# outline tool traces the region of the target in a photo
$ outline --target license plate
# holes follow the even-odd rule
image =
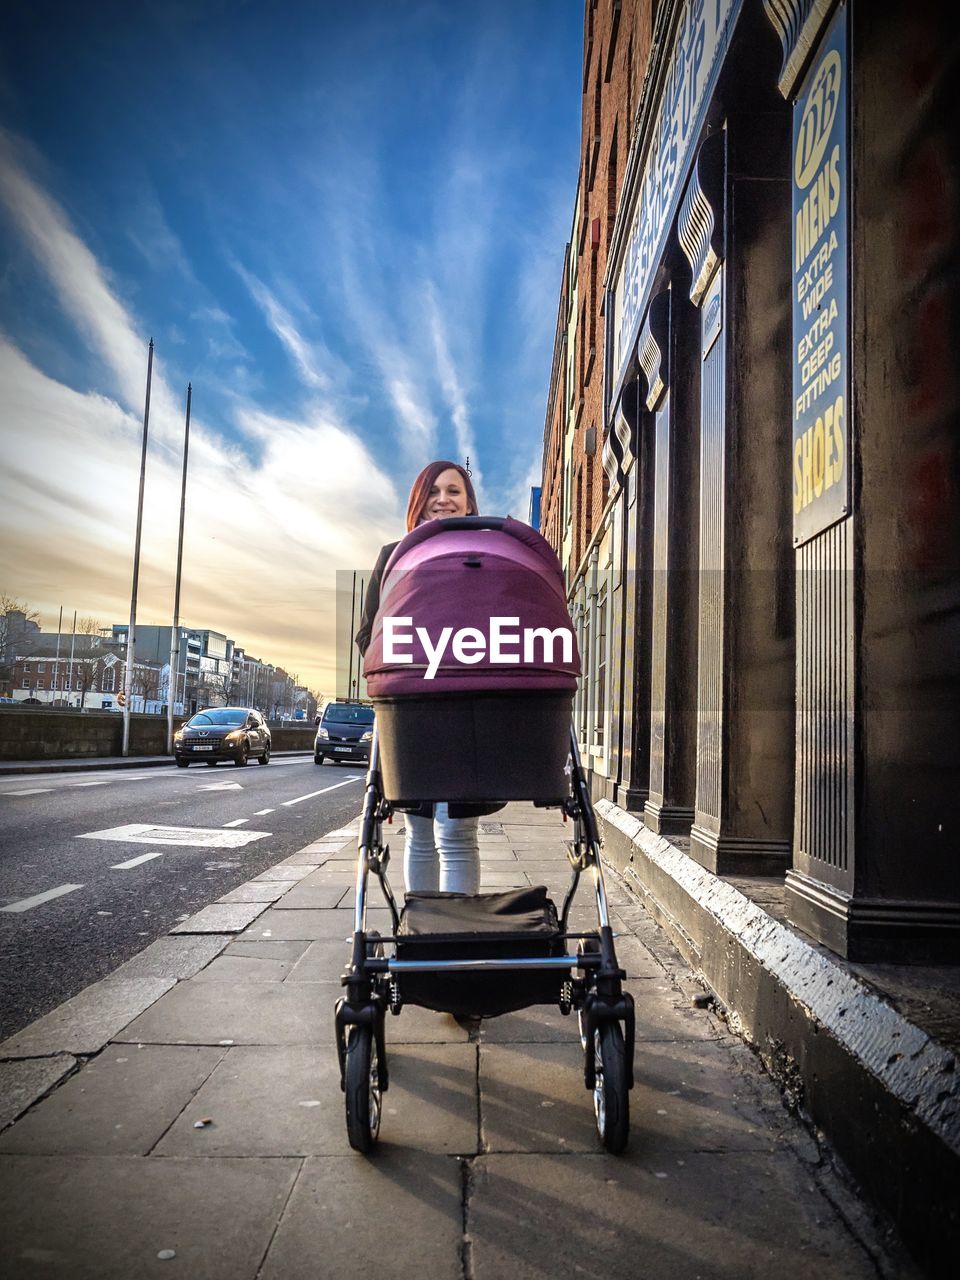
[[[192,749],[196,751],[213,751],[215,746],[211,745],[195,745]]]
[[[351,753],[352,748],[348,747],[334,747],[333,749],[334,753],[338,753],[347,754]]]

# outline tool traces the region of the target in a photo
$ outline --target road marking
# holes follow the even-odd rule
[[[4,792],[3,794],[14,796],[32,795],[50,792],[54,788],[48,788],[34,788]]]
[[[275,811],[273,808],[266,808],[259,811],[256,811],[254,816],[264,816],[271,813]]]
[[[109,785],[114,779],[102,779],[104,780],[86,781],[71,784],[74,788],[85,787],[91,787],[105,785]]]
[[[152,851],[118,864],[113,864],[112,869],[120,869],[124,870],[132,868],[148,861],[162,856],[162,851]]]
[[[243,789],[242,784],[230,781],[231,782],[223,782],[215,784],[203,784],[197,787],[198,790],[224,790]]]
[[[20,913],[84,887],[82,884],[65,884],[39,894],[2,907],[0,911]]]
[[[238,827],[247,823],[250,820],[246,818],[239,818],[223,824],[222,824],[224,828]]]
[[[358,777],[351,777],[331,786],[308,794],[282,803],[286,807],[298,804],[309,799],[323,794],[358,780]]]
[[[259,839],[269,837],[272,833],[264,831],[246,831],[165,826],[135,823],[94,832],[81,834],[77,838],[143,843],[217,848],[238,847]]]

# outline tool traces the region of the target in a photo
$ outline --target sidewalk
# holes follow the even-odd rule
[[[206,908],[110,976],[0,1045],[0,1192],[5,1222],[0,1238],[0,1272],[11,1276],[102,1280],[154,1275],[199,1280],[317,1280],[364,1275],[442,1280],[502,1280],[567,1275],[681,1280],[813,1275],[833,1278],[913,1277],[918,1273],[834,1170],[829,1158],[782,1105],[778,1090],[749,1051],[711,1010],[693,1005],[702,988],[616,874],[607,876],[620,954],[638,1019],[630,1148],[621,1158],[600,1152],[575,1019],[538,1007],[466,1029],[451,1018],[408,1007],[386,1025],[391,1070],[379,1145],[373,1157],[358,1156],[347,1145],[333,1034],[333,1011],[352,921],[356,828],[329,834]],[[543,881],[557,897],[566,888],[565,828],[556,812],[513,805],[481,825],[484,890]],[[580,891],[572,924],[596,924],[589,892]],[[386,924],[374,881],[370,927]],[[397,826],[387,829],[396,851],[403,845]]]

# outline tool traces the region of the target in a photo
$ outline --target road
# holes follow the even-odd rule
[[[359,768],[314,765],[312,757],[273,758],[267,766],[170,767],[0,777],[0,1039],[6,1038],[129,959],[177,923],[321,835],[344,825],[359,813],[364,775]]]

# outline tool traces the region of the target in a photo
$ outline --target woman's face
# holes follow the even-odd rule
[[[439,474],[431,488],[424,511],[423,519],[427,520],[468,515],[468,500],[463,481],[458,471],[452,468],[448,468]]]

